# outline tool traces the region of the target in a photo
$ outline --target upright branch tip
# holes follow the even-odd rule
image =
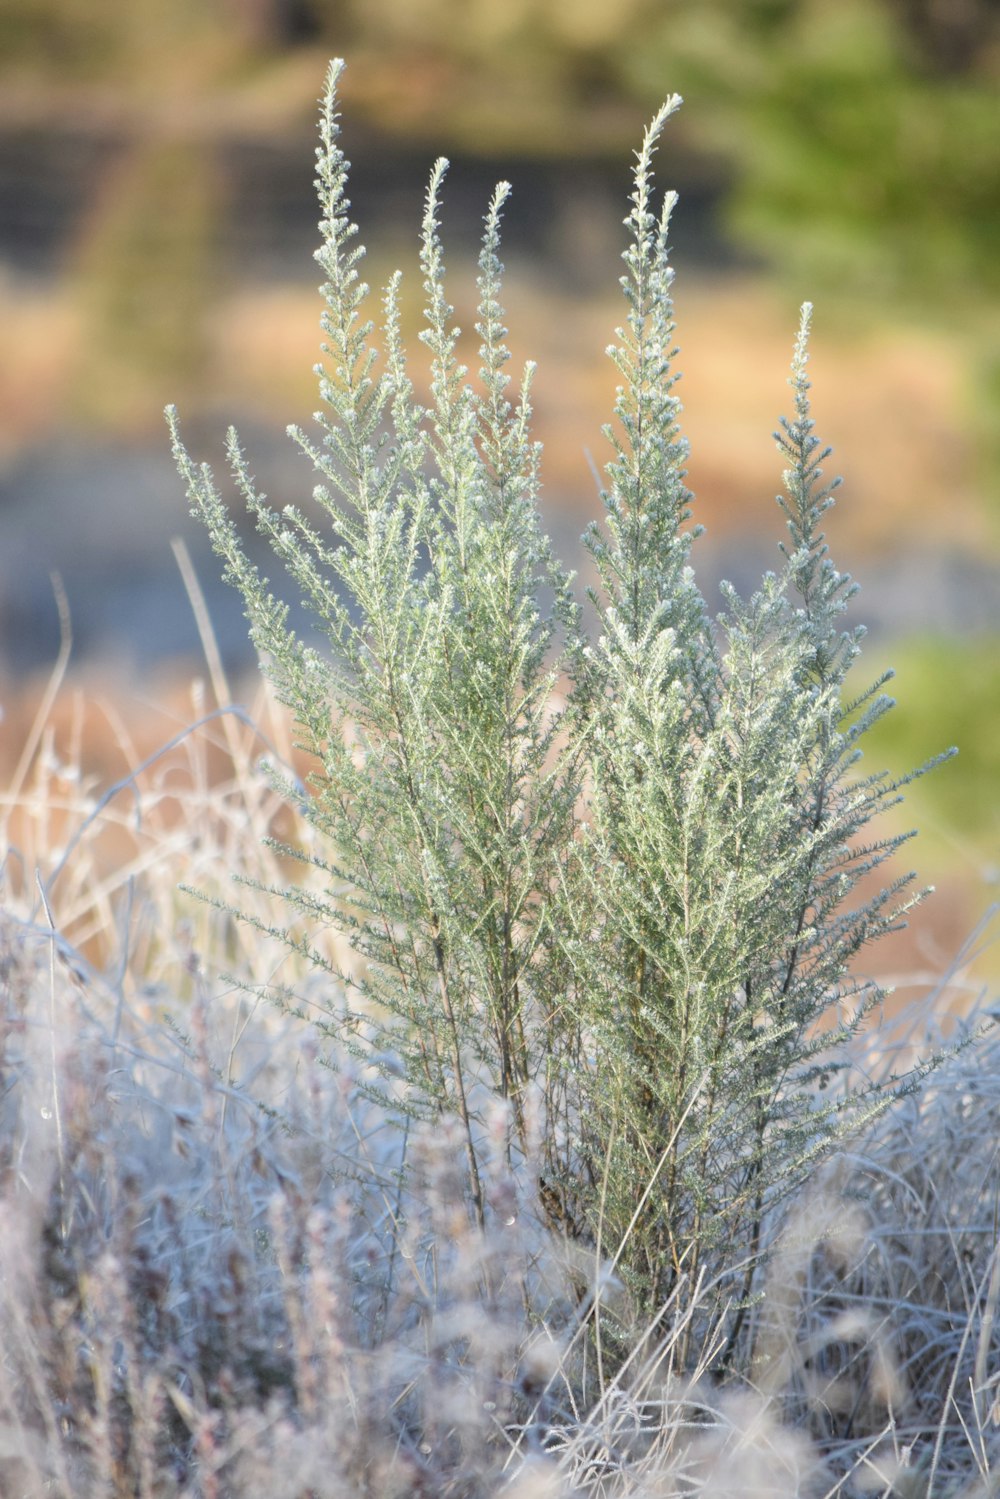
[[[640,158],[648,161],[656,147],[657,141],[668,118],[680,108],[683,102],[682,96],[676,93],[668,96],[646,129],[641,150],[638,154]]]
[[[324,98],[328,101],[332,100],[336,94],[338,82],[345,67],[345,59],[337,57],[331,60],[328,67],[325,83]]]
[[[810,388],[810,383],[806,371],[809,356],[808,349],[813,308],[812,303],[807,301],[801,307],[799,328],[794,349],[791,374],[788,381],[796,391],[796,402],[797,408],[804,404],[807,406],[807,393]]]
[[[440,205],[440,195],[442,184],[450,166],[449,160],[442,155],[434,163],[425,195],[425,208],[423,224],[425,239],[429,241],[436,239],[436,230],[438,226],[438,212]]]
[[[650,248],[650,235],[657,227],[650,215],[650,186],[652,178],[652,159],[656,150],[659,137],[668,118],[679,108],[683,101],[680,95],[674,93],[666,100],[645,130],[641,148],[635,153],[636,163],[633,174],[634,188],[631,199],[631,209],[624,222],[632,228],[638,245],[647,252]],[[659,227],[662,234],[664,226],[662,222]]]

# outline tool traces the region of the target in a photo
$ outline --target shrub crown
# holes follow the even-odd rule
[[[416,401],[401,331],[399,273],[383,291],[381,348],[376,345],[340,142],[335,61],[323,97],[317,183],[322,207],[323,345],[317,437],[290,430],[316,469],[319,524],[293,505],[277,511],[258,490],[234,431],[227,447],[236,487],[330,644],[311,648],[289,628],[287,609],[250,561],[209,469],[192,462],[168,412],[177,460],[191,499],[245,604],[253,642],[316,767],[305,811],[322,841],[308,857],[326,873],[326,897],[289,887],[289,942],[329,967],[299,922],[346,931],[359,961],[349,974],[335,970],[324,1028],[372,1064],[371,1096],[385,1099],[385,1078],[404,1079],[392,1108],[401,1121],[449,1115],[460,1122],[469,1213],[483,1227],[493,1211],[484,1183],[496,1099],[506,1109],[508,1154],[535,1161],[539,1202],[548,1219],[610,1260],[644,1316],[706,1275],[732,1303],[729,1352],[737,1338],[767,1215],[844,1133],[884,1108],[898,1082],[859,1092],[832,1086],[840,1049],[883,993],[851,968],[859,950],[898,924],[916,898],[910,874],[871,881],[905,840],[869,832],[904,782],[857,770],[864,735],[891,706],[882,677],[850,702],[844,688],[863,636],[841,618],[855,585],[831,562],[820,523],[834,499],[810,413],[807,359],[810,307],[804,307],[792,365],[793,412],[776,437],[785,463],[783,564],[748,601],[726,586],[720,615],[711,617],[689,564],[693,537],[677,396],[668,234],[674,195],[654,203],[652,161],[676,95],[654,117],[637,154],[624,257],[625,320],[608,352],[619,373],[602,523],[585,535],[596,569],[597,639],[586,639],[580,604],[538,524],[539,448],[530,435],[532,364],[511,393],[501,295],[500,222],[510,187],[501,182],[487,210],[479,263],[479,381],[460,364],[438,224],[446,161],[436,162],[427,192],[421,246],[430,406]]]

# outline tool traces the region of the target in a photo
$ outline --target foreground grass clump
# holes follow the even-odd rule
[[[194,875],[205,894],[223,894],[231,872],[259,888],[288,874],[258,836],[262,825],[305,847],[311,829],[278,801],[257,767],[261,747],[277,760],[284,734],[273,704],[258,704],[257,728],[215,718],[99,800],[59,741],[41,746],[15,802],[1,798],[8,840],[29,826],[45,904],[10,846],[0,942],[0,1049],[4,1082],[0,1139],[0,1493],[21,1495],[337,1499],[347,1495],[607,1496],[993,1493],[999,1464],[995,1412],[1000,1045],[994,1033],[946,1061],[921,1090],[879,1117],[854,1153],[841,1155],[788,1201],[752,1320],[752,1357],[743,1377],[720,1380],[710,1369],[725,1332],[710,1292],[636,1328],[629,1361],[615,1371],[598,1359],[589,1318],[599,1299],[620,1308],[623,1292],[596,1251],[548,1228],[537,1190],[538,1160],[510,1154],[511,1113],[486,1109],[482,1153],[487,1229],[469,1221],[458,1121],[399,1128],[404,1081],[327,1044],[328,1067],[300,1021],[249,1000],[244,986],[268,974],[298,994],[307,1011],[327,988],[311,963],[262,930],[269,904],[260,893],[255,927],[177,893]],[[893,1038],[882,1031],[855,1060],[868,1076],[892,1069]],[[99,934],[81,896],[89,887],[115,918]],[[64,932],[101,943],[102,974]],[[177,837],[173,798],[192,809],[186,839]],[[692,1359],[682,1346],[701,1311],[705,1329]]]

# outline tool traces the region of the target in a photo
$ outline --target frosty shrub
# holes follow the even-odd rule
[[[437,1119],[456,1131],[470,1227],[486,1233],[502,1208],[487,1191],[498,1100],[507,1117],[507,1163],[530,1172],[542,1216],[624,1292],[592,1318],[601,1356],[620,1362],[635,1332],[698,1296],[721,1317],[717,1363],[742,1359],[755,1271],[775,1209],[830,1147],[917,1081],[914,1073],[859,1090],[844,1084],[844,1045],[882,995],[877,984],[855,977],[854,959],[917,900],[909,875],[877,877],[903,840],[871,829],[903,783],[857,769],[864,735],[890,707],[883,677],[851,701],[844,688],[863,634],[842,622],[855,585],[831,563],[820,524],[833,499],[809,409],[806,306],[792,360],[793,415],[782,423],[784,562],[747,602],[726,586],[720,615],[711,616],[688,563],[693,539],[677,398],[668,234],[673,195],[654,203],[651,162],[676,96],[656,114],[637,153],[624,259],[625,318],[609,353],[619,373],[602,523],[585,536],[597,573],[595,638],[587,640],[581,606],[539,527],[539,449],[529,436],[531,364],[512,398],[500,293],[499,226],[509,187],[501,183],[488,207],[479,262],[478,381],[460,364],[438,225],[445,160],[430,174],[421,245],[430,405],[416,400],[401,332],[399,273],[385,287],[377,342],[338,133],[338,61],[328,72],[318,155],[325,334],[317,433],[290,432],[317,470],[316,511],[272,507],[258,490],[234,431],[227,449],[236,487],[328,642],[317,650],[289,628],[288,611],[250,561],[209,469],[192,462],[168,413],[180,473],[245,606],[255,648],[315,767],[303,811],[317,837],[302,857],[324,878],[286,889],[289,944],[330,978],[320,1030],[367,1064],[368,1094],[399,1122],[401,1180],[413,1168],[405,1140]],[[348,937],[356,959],[342,971],[308,935],[335,928]]]

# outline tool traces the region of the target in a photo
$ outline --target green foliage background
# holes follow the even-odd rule
[[[667,85],[698,100],[681,125],[682,135],[730,178],[729,215],[734,232],[785,269],[798,268],[847,293],[972,303],[1000,288],[1000,142],[995,108],[1000,69],[1000,12],[992,0],[941,5],[932,0],[619,0],[614,6],[586,0],[355,0],[138,0],[125,10],[112,0],[81,7],[69,0],[9,0],[0,17],[0,65],[9,83],[97,84],[154,102],[185,94],[200,80],[237,92],[263,74],[299,117],[313,108],[308,68],[290,90],[280,79],[290,54],[339,47],[352,57],[351,107],[385,127],[447,134],[453,144],[503,150],[620,152]]]
[[[953,739],[961,748],[960,761],[942,768],[912,789],[907,817],[920,823],[921,843],[943,862],[979,856],[983,877],[995,883],[1000,875],[1000,810],[995,793],[999,775],[998,740],[1000,733],[1000,653],[994,636],[959,641],[930,636],[893,644],[891,653],[899,684],[896,710],[871,730],[870,759],[900,767],[925,751],[942,721],[948,722]]]

